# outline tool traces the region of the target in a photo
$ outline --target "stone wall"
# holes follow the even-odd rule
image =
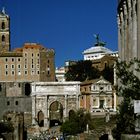
[[[121,136],[121,140],[139,140],[140,139],[140,135],[132,135],[126,134],[122,134]]]

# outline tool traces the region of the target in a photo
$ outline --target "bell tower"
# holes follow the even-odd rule
[[[5,13],[5,9],[3,8],[1,12],[0,10],[0,52],[5,52],[10,51],[10,20],[9,16]]]

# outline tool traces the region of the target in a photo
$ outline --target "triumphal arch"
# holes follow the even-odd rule
[[[78,108],[79,110],[79,105],[80,87],[80,82],[34,82],[31,84],[32,90],[32,123],[34,124],[38,124],[39,126],[43,126],[48,128],[50,127],[50,123],[54,121],[52,120],[58,120],[59,122],[63,122],[68,116],[69,118],[70,112],[77,110]]]

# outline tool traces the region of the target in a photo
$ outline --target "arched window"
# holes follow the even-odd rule
[[[6,36],[2,35],[2,42],[5,42],[5,37]]]
[[[5,29],[5,22],[2,22],[1,28],[4,29]]]

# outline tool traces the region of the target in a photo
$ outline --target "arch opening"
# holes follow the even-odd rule
[[[53,102],[50,106],[49,110],[50,118],[50,127],[54,126],[61,125],[63,121],[63,107],[61,103],[57,101]]]
[[[38,125],[41,127],[45,126],[44,125],[44,115],[42,111],[39,111],[38,114]]]

